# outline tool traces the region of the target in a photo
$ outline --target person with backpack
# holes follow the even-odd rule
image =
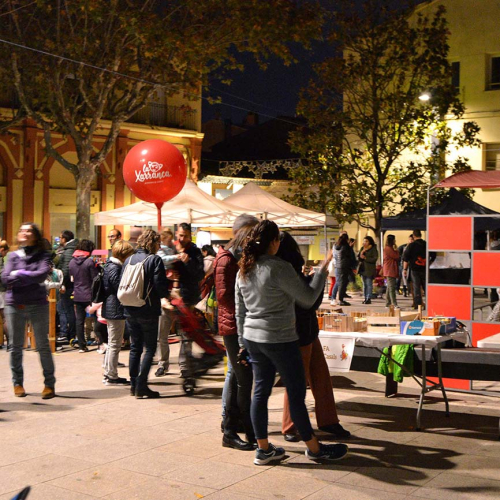
[[[131,394],[137,398],[159,398],[159,393],[148,388],[148,377],[157,345],[159,318],[161,314],[161,298],[168,298],[169,294],[168,284],[165,272],[165,267],[160,256],[156,255],[160,247],[160,236],[153,230],[145,230],[138,239],[136,253],[128,258],[125,262],[117,296],[124,307],[124,315],[129,326],[131,341],[129,368],[131,388]]]
[[[105,354],[104,365],[104,383],[109,386],[124,385],[130,384],[125,378],[118,376],[118,359],[122,344],[125,328],[125,318],[123,306],[119,301],[117,295],[120,283],[124,261],[134,253],[133,247],[128,243],[123,240],[117,240],[112,247],[112,255],[107,262],[102,273],[102,287],[103,291],[101,316],[107,321],[108,337],[108,347]],[[101,297],[96,297],[98,301]]]
[[[416,309],[423,304],[422,295],[422,289],[425,290],[426,268],[426,243],[422,238],[421,230],[414,230],[413,235],[414,241],[407,246],[402,256],[403,264],[403,275],[406,279],[408,275],[408,269],[409,267],[413,287],[414,297],[413,308]]]
[[[75,308],[76,324],[76,332],[80,353],[87,353],[89,350],[86,344],[85,333],[85,325],[86,311],[87,307],[91,305],[92,299],[92,290],[93,282],[99,271],[95,263],[91,257],[91,255],[95,248],[94,242],[84,239],[79,242],[71,260],[69,264],[69,273],[71,282],[73,286],[73,300]]]

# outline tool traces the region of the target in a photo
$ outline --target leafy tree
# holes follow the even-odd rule
[[[293,171],[291,175],[298,186],[291,199],[307,207],[331,211],[341,222],[356,221],[363,227],[372,229],[378,237],[383,213],[390,213],[397,207],[412,209],[425,205],[426,189],[430,180],[442,177],[448,169],[453,172],[471,168],[465,158],[460,157],[451,165],[447,163],[447,154],[454,148],[476,144],[477,124],[467,121],[461,130],[452,132],[446,120],[462,118],[465,109],[459,98],[459,91],[451,83],[451,67],[448,61],[448,29],[443,8],[437,8],[433,14],[425,15],[390,9],[386,0],[364,0],[362,14],[343,8],[337,17],[331,41],[338,44],[339,55],[326,60],[315,67],[316,76],[301,96],[297,111],[307,119],[307,126],[290,135],[292,147],[308,161],[305,167]],[[426,103],[418,98],[427,91],[431,99]]]
[[[20,105],[12,120],[3,124],[3,130],[24,118],[32,119],[44,130],[46,153],[54,158],[73,174],[76,180],[77,214],[77,237],[89,236],[91,183],[111,149],[122,125],[143,107],[161,90],[168,96],[181,92],[193,99],[198,98],[210,72],[240,68],[235,54],[244,51],[251,53],[263,67],[270,56],[274,55],[289,63],[294,60],[288,42],[306,44],[321,33],[322,13],[315,1],[297,3],[293,0],[59,0],[39,0],[27,4],[24,0],[6,0],[0,7],[0,38],[53,55],[47,55],[4,43],[0,44],[1,56],[4,63],[0,69],[0,88],[5,96],[14,87]],[[79,161],[72,163],[57,152],[53,135],[60,132],[74,144]],[[97,135],[106,137],[103,143],[94,140]]]

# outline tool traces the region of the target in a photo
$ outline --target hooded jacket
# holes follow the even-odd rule
[[[60,269],[63,273],[64,278],[63,283],[67,291],[67,293],[71,293],[73,289],[73,285],[70,278],[69,269],[69,265],[75,251],[78,243],[78,239],[73,239],[66,243],[62,252],[59,257],[57,265],[57,269]]]
[[[73,257],[69,264],[69,273],[73,286],[73,300],[76,302],[91,303],[92,299],[92,285],[94,278],[98,275],[98,270],[94,262],[90,257],[90,253],[80,250],[76,250],[73,255]]]
[[[218,307],[218,326],[219,334],[223,336],[237,334],[237,328],[235,316],[235,289],[236,277],[239,269],[237,260],[231,252],[226,250],[221,246],[214,262],[214,277]]]
[[[101,314],[103,318],[111,320],[125,320],[123,305],[118,300],[117,295],[123,269],[123,265],[121,261],[115,257],[111,257],[107,262],[103,274],[103,282],[106,299],[103,303]]]
[[[5,305],[39,305],[47,303],[47,294],[44,282],[51,270],[50,254],[44,251],[37,250],[35,247],[23,247],[18,250],[10,253],[1,275],[2,281],[7,288],[5,299]]]

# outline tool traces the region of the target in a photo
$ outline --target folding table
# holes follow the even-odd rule
[[[420,421],[423,403],[425,394],[434,390],[441,389],[445,403],[445,408],[446,416],[449,416],[449,404],[442,378],[441,344],[449,340],[457,340],[465,343],[467,340],[465,332],[458,332],[447,335],[435,336],[406,335],[390,333],[386,334],[382,333],[352,332],[340,332],[320,331],[320,338],[354,339],[356,345],[375,349],[383,355],[383,349],[395,345],[413,344],[415,346],[420,346],[422,350],[422,374],[420,377],[414,373],[410,373],[407,369],[398,363],[390,356],[386,356],[397,364],[415,380],[421,388],[420,398],[416,418],[416,430],[421,431]],[[437,356],[438,378],[439,382],[436,383],[428,379],[426,375],[426,348],[436,348]]]

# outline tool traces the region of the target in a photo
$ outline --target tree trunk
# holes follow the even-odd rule
[[[89,165],[80,164],[78,166],[79,171],[76,177],[76,237],[79,239],[90,239],[90,204],[92,183],[94,176],[93,168]]]

